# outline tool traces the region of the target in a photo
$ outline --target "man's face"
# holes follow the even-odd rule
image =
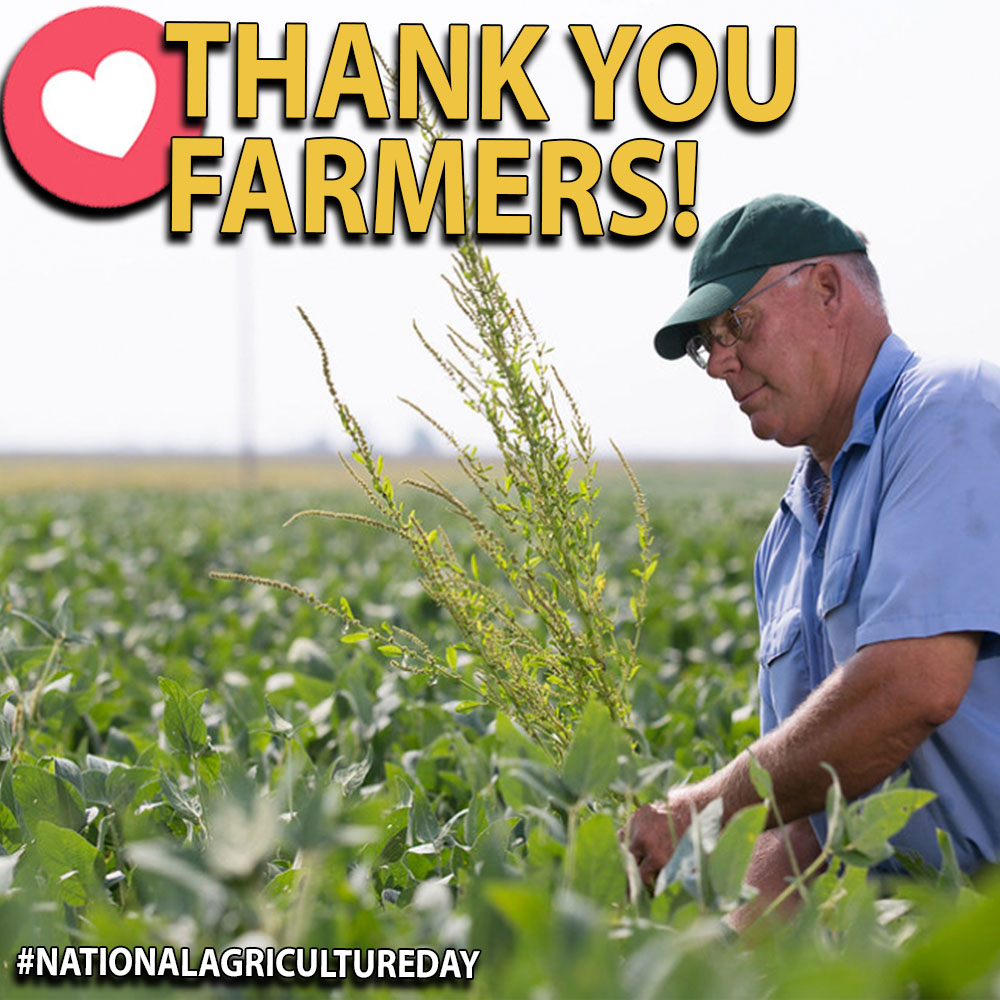
[[[840,366],[838,347],[821,309],[822,291],[818,267],[808,267],[785,281],[778,280],[796,268],[795,263],[771,268],[741,300],[734,308],[743,328],[742,338],[730,347],[713,344],[707,370],[711,377],[724,379],[735,401],[748,417],[755,436],[789,446],[805,445],[822,449],[831,429],[831,422],[840,418],[835,404],[838,394]],[[755,298],[755,293],[776,282],[773,286]],[[714,329],[718,318],[708,324]]]

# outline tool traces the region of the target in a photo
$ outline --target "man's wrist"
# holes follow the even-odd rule
[[[715,798],[719,797],[719,792],[715,790],[715,781],[716,775],[712,775],[707,778],[695,783],[681,786],[670,791],[667,800],[671,814],[682,822],[685,830],[690,823],[692,813],[701,813]]]
[[[672,803],[675,795],[684,796],[677,801],[685,803],[689,812],[692,807],[698,812],[702,812],[714,799],[721,799],[723,804],[723,825],[742,808],[760,801],[749,776],[749,754],[745,751],[731,761],[722,769],[693,784],[678,789],[669,795]]]

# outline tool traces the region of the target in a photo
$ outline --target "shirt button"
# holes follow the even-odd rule
[[[816,557],[822,559],[825,555],[825,546],[821,545],[816,551]]]

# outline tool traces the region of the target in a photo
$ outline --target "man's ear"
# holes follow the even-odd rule
[[[833,261],[825,260],[817,264],[813,272],[814,289],[819,304],[827,314],[828,319],[832,320],[840,310],[843,304],[844,278],[838,266]]]

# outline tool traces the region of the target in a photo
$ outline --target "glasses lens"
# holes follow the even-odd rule
[[[703,369],[707,368],[710,356],[710,343],[704,334],[699,333],[689,339],[686,346],[687,353],[698,366]]]
[[[717,335],[717,339],[722,347],[731,347],[734,343],[742,338],[743,331],[741,321],[737,313],[732,308],[724,314],[722,328]]]

